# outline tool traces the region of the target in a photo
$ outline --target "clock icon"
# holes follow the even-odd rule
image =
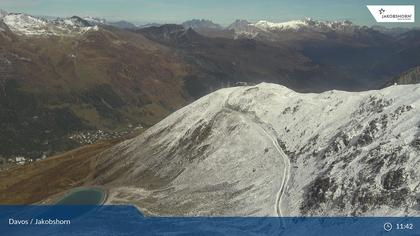
[[[392,230],[392,226],[393,227],[391,223],[388,222],[384,224],[384,230],[388,232]]]

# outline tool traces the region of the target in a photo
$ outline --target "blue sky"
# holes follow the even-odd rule
[[[321,20],[342,20],[346,19],[362,25],[369,25],[376,24],[366,7],[369,4],[408,4],[420,6],[420,0],[370,0],[366,1],[360,0],[205,0],[83,0],[0,0],[0,7],[11,12],[23,12],[38,15],[61,16],[70,16],[74,15],[103,17],[109,20],[127,20],[136,23],[146,23],[150,22],[165,23],[179,23],[189,19],[209,19],[221,24],[226,25],[237,19],[245,19],[252,21],[263,19],[277,22],[308,17]],[[415,23],[402,24],[407,27],[420,26],[420,17]],[[387,26],[402,26],[400,25],[391,25]]]

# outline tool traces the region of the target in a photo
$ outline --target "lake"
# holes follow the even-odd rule
[[[84,188],[82,189],[78,189],[71,192],[67,194],[60,200],[55,204],[59,205],[101,205],[105,199],[105,195],[106,195],[104,191],[98,188]]]

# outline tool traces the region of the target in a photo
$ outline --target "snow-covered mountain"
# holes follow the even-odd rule
[[[15,33],[19,35],[36,36],[50,36],[54,35],[65,36],[77,35],[85,33],[91,30],[98,30],[100,26],[108,25],[124,29],[137,29],[136,25],[126,21],[109,22],[105,19],[91,16],[83,17],[74,16],[65,18],[48,16],[34,16],[22,13],[8,13],[4,10],[0,10],[0,20],[3,20],[6,25]]]
[[[319,21],[307,18],[303,20],[296,20],[279,23],[276,23],[263,20],[257,22],[252,25],[260,29],[270,31],[284,31],[291,30],[289,31],[308,30],[316,30],[320,31],[337,30],[344,30],[349,28],[356,27],[349,21]]]
[[[275,38],[278,36],[277,34],[285,32],[316,32],[320,33],[331,32],[353,32],[356,30],[363,28],[363,27],[358,26],[349,21],[320,21],[308,18],[307,18],[303,20],[295,20],[284,22],[277,23],[264,20],[257,21],[256,23],[252,23],[242,20],[238,20],[229,26],[228,25],[228,29],[233,30],[236,38],[243,37],[254,38],[258,36],[262,36],[266,38]]]
[[[36,36],[46,36],[57,35],[66,36],[82,34],[91,30],[98,30],[98,27],[79,17],[75,16],[68,18],[63,18],[49,19],[42,17],[31,16],[31,15],[20,13],[7,13],[3,11],[0,18],[14,33],[19,35]]]
[[[250,38],[254,38],[255,37],[259,34],[264,33],[264,31],[249,22],[245,20],[237,20],[226,28],[229,30],[235,31],[234,32],[236,38],[237,38],[241,36]]]
[[[284,216],[309,215],[418,215],[420,211],[420,172],[420,85],[393,86],[382,90],[359,92],[330,91],[318,94],[312,93],[304,94],[295,92],[283,86],[265,83],[250,87],[246,86],[219,90],[174,113],[141,135],[118,145],[98,156],[94,184],[107,186],[110,191],[108,203],[134,203],[146,214],[157,215],[280,215]]]
[[[223,28],[221,25],[213,23],[212,21],[203,19],[199,20],[200,19],[195,19],[187,21],[186,21],[181,24],[187,29],[189,28],[194,29],[211,29],[222,30]]]
[[[138,27],[134,24],[128,21],[123,20],[115,21],[109,21],[104,18],[88,16],[86,17],[81,18],[89,23],[90,25],[95,26],[102,26],[106,25],[111,26],[122,29],[137,29]]]
[[[90,23],[92,25],[102,25],[107,24],[107,23],[106,19],[97,17],[87,16],[88,17],[83,17],[83,19]]]

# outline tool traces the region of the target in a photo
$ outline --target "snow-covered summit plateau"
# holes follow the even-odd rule
[[[107,186],[110,190],[108,203],[132,203],[138,205],[145,214],[158,215],[238,215],[243,216],[256,215],[260,216],[339,215],[386,215],[395,216],[420,215],[420,85],[394,86],[381,90],[362,92],[331,91],[318,94],[307,94],[297,93],[283,86],[264,83],[251,87],[239,87],[222,89],[204,97],[171,115],[141,135],[118,145],[98,156],[95,184]]]

